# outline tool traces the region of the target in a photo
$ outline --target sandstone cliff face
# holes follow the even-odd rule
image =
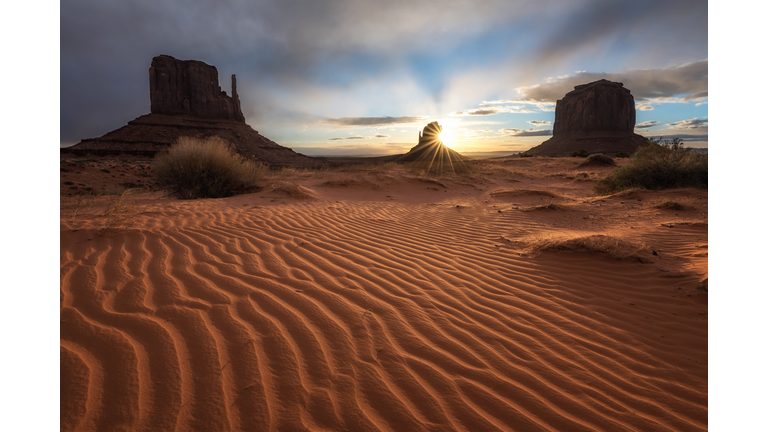
[[[228,96],[221,88],[218,81],[218,72],[216,68],[203,62],[192,60],[186,61],[178,60],[170,56],[162,55],[154,58],[149,70],[150,84],[151,113],[190,115],[196,117],[208,119],[225,119],[245,122],[236,88],[236,77],[232,74],[232,97]]]
[[[613,131],[633,133],[636,117],[634,98],[628,89],[624,88],[622,83],[611,82],[603,79],[592,83],[577,86],[562,99],[557,101],[553,136],[570,132]]]
[[[62,153],[109,156],[129,155],[151,157],[166,150],[182,137],[197,137],[201,138],[217,136],[231,143],[237,152],[248,158],[262,161],[274,166],[324,166],[329,163],[325,159],[308,157],[276,143],[261,135],[245,123],[237,93],[235,75],[232,76],[232,97],[228,96],[219,88],[217,68],[198,61],[181,61],[165,54],[153,59],[149,72],[150,82],[151,113],[136,118],[123,127],[96,138],[83,140],[72,147],[61,149]]]
[[[434,142],[439,140],[440,135],[442,131],[442,125],[441,127],[437,121],[430,123],[424,127],[419,136],[419,144],[427,142]]]
[[[525,152],[529,155],[544,156],[569,156],[574,152],[585,150],[589,153],[604,153],[611,154],[620,152],[633,153],[640,147],[647,144],[647,140],[634,132],[636,113],[634,99],[629,89],[624,88],[622,83],[601,80],[577,86],[562,99],[557,101],[553,137],[539,145]]]

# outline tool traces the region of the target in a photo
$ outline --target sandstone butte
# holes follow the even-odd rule
[[[149,72],[151,113],[138,117],[122,127],[97,138],[85,139],[73,146],[61,149],[62,154],[107,156],[120,154],[144,156],[152,156],[166,150],[182,136],[205,137],[218,136],[233,144],[238,153],[246,157],[279,166],[322,166],[328,164],[326,159],[308,157],[276,143],[261,135],[245,122],[237,92],[235,74],[231,77],[232,96],[221,90],[216,67],[197,60],[179,60],[167,55],[161,55],[153,58]]]
[[[535,156],[570,156],[574,151],[585,150],[591,154],[597,153],[614,154],[620,152],[632,154],[640,147],[648,143],[646,138],[634,132],[636,115],[634,99],[629,89],[625,88],[623,84],[602,79],[594,82],[577,86],[556,103],[555,121],[552,138],[525,152],[525,154]]]
[[[466,162],[467,158],[444,144],[440,137],[443,128],[435,121],[426,125],[419,133],[418,144],[410,149],[408,153],[390,158],[396,162],[415,162],[420,164],[424,164],[429,171],[442,172],[450,173],[465,169]]]

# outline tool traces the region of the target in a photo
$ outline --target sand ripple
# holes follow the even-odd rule
[[[695,276],[668,277],[653,264],[627,263],[582,253],[546,254],[533,259],[494,246],[499,236],[520,236],[538,228],[535,220],[448,205],[403,205],[381,202],[347,204],[317,201],[278,207],[231,209],[195,204],[181,210],[153,212],[126,230],[95,238],[95,229],[69,230],[65,223],[61,232],[61,430],[241,431],[421,431],[554,430],[558,431],[707,430],[707,330],[705,310],[679,288]],[[666,233],[665,251],[679,250],[683,257],[700,252],[687,238],[698,235],[689,229],[677,241]]]

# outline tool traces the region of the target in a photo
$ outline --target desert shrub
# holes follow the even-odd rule
[[[533,155],[524,153],[520,153],[519,156],[520,158],[524,158],[533,157]]]
[[[656,209],[681,211],[691,209],[694,207],[690,205],[674,201],[664,201],[657,203],[651,205],[651,208]]]
[[[596,254],[601,254],[613,258],[621,260],[626,259],[647,262],[648,258],[649,247],[645,244],[637,243],[612,236],[602,235],[591,235],[580,237],[535,237],[526,243],[528,247],[525,253],[528,255],[533,256],[545,251],[584,251]]]
[[[613,171],[604,178],[599,180],[592,189],[600,195],[631,188],[655,189],[686,187],[708,188],[708,159],[706,155],[698,154],[683,146],[682,140],[676,138],[672,141],[650,140],[649,145],[641,147],[632,157],[630,164]]]
[[[243,193],[254,188],[265,175],[268,169],[263,164],[250,161],[235,153],[230,144],[218,137],[212,137],[204,139],[185,137],[181,137],[177,144],[173,145],[167,153],[157,156],[154,161],[154,172],[157,183],[175,196],[182,199],[211,198],[225,197]]]
[[[629,158],[630,156],[631,155],[625,152],[617,152],[614,156],[617,158]]]
[[[583,150],[580,150],[573,152],[571,156],[574,157],[585,157],[589,156],[589,153],[585,150],[581,149]]]
[[[578,167],[595,166],[609,166],[616,165],[615,161],[610,157],[600,153],[596,154],[593,154],[588,157],[586,161]]]

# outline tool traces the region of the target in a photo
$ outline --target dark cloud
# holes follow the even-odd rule
[[[695,118],[693,119],[689,119],[675,122],[667,124],[669,126],[675,129],[693,129],[704,128],[708,127],[708,119],[701,119]]]
[[[377,134],[373,137],[378,138],[386,138],[390,137],[389,135],[381,134]]]
[[[410,117],[348,117],[333,119],[329,119],[319,122],[319,124],[323,124],[340,127],[357,126],[377,126],[397,124],[422,123],[427,117],[423,116],[412,116]]]
[[[575,86],[588,83],[602,79],[623,83],[624,87],[629,89],[636,101],[680,97],[689,97],[691,101],[708,91],[708,59],[671,68],[636,70],[618,73],[602,73],[580,72],[574,75],[553,79],[545,83],[528,87],[521,87],[516,90],[522,94],[521,101],[532,102],[555,102],[573,90]]]
[[[508,128],[500,129],[500,131],[508,136],[523,137],[549,136],[552,135],[552,130],[534,129],[527,130]]]
[[[648,121],[640,123],[635,125],[635,129],[645,129],[660,125],[660,122],[653,120],[652,121]]]
[[[553,30],[536,49],[537,54],[530,63],[532,68],[541,68],[547,65],[561,64],[590,52],[596,55],[603,55],[608,50],[630,42],[634,45],[633,56],[639,64],[657,62],[661,59],[682,58],[684,63],[707,57],[708,9],[707,3],[696,0],[647,0],[640,2],[627,2],[611,0],[595,0],[582,3],[574,2],[569,14],[556,17],[547,23]]]
[[[536,126],[551,125],[551,122],[549,121],[532,120],[527,122],[528,123],[533,125]]]

